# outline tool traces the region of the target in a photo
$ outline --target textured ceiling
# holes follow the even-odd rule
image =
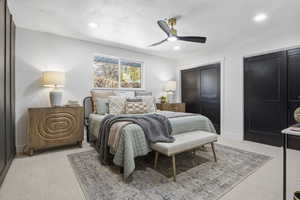
[[[94,0],[9,0],[9,4],[15,18],[16,24],[19,27],[62,35],[100,43],[102,44],[124,48],[165,57],[177,59],[183,56],[215,49],[223,48],[234,43],[250,39],[276,35],[281,34],[287,34],[292,31],[300,31],[299,18],[300,20],[300,0],[231,0],[227,1],[213,0]],[[208,37],[207,44],[197,44],[179,41],[171,43],[169,42],[159,46],[150,48],[146,46],[152,43],[162,40],[166,37],[156,23],[157,19],[161,19],[181,15],[176,27],[179,35],[199,35]],[[260,24],[254,23],[252,19],[254,15],[261,12],[266,12],[269,17],[266,21]],[[89,21],[97,23],[99,27],[95,29],[91,29],[88,25]],[[173,51],[172,48],[176,45],[182,46],[180,51]]]

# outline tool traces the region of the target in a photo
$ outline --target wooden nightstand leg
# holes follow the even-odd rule
[[[34,149],[33,148],[29,148],[28,150],[28,154],[29,156],[33,156],[34,154]]]
[[[78,141],[77,143],[80,148],[82,148],[82,141]]]

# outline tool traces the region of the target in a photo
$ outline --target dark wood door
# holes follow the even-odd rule
[[[11,16],[11,49],[10,58],[11,62],[10,79],[10,86],[11,93],[10,91],[11,99],[11,135],[10,133],[11,141],[11,147],[12,155],[13,157],[16,153],[15,136],[15,129],[16,131],[15,122],[15,47],[16,31],[16,27],[14,22]]]
[[[209,118],[212,122],[218,133],[220,133],[220,64],[218,63],[219,64],[215,64],[202,67],[199,68],[200,72],[200,77],[199,98],[199,104],[200,108],[199,113]]]
[[[14,66],[15,62],[15,47],[14,49],[15,41],[15,27],[12,21],[12,17],[8,9],[7,5],[7,1],[0,0],[0,184],[1,184],[10,166],[12,160],[15,155],[15,115],[14,113],[15,109],[15,105],[14,101],[15,97],[15,70]]]
[[[281,138],[281,130],[287,127],[287,84],[287,75],[286,52],[281,52],[258,56],[244,59],[244,120],[244,138],[248,140],[277,146],[281,146],[282,143]]]
[[[186,103],[186,112],[193,113],[199,113],[200,109],[199,100],[200,76],[200,72],[199,68],[192,68],[194,69],[182,70],[181,73],[181,80],[182,102]]]
[[[6,31],[5,38],[6,42],[5,47],[5,94],[5,123],[6,143],[6,159],[8,163],[12,156],[12,144],[13,146],[11,134],[12,135],[13,134],[11,130],[11,123],[12,125],[11,116],[11,16],[7,6],[6,9],[6,15],[5,19],[6,23]]]
[[[5,81],[5,34],[5,4],[4,0],[0,0],[0,183],[1,181],[1,174],[3,173],[5,166],[6,162],[5,147],[6,149],[5,142],[5,125],[4,121],[5,117],[5,97],[4,93],[5,87],[4,81]]]
[[[296,123],[297,123],[294,119],[294,112],[296,108],[300,107],[300,48],[297,49],[287,50],[288,75],[288,103],[287,107],[288,113],[288,126],[290,126]],[[289,136],[288,143],[290,148],[296,149],[300,149],[300,138],[295,136]]]
[[[182,102],[186,103],[186,112],[202,114],[210,119],[214,125],[218,133],[220,132],[220,64],[212,64],[214,65],[203,66],[186,70],[181,70],[181,80],[182,98]]]

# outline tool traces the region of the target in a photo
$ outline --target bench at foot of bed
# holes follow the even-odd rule
[[[176,164],[175,155],[179,153],[185,152],[190,150],[194,150],[206,144],[211,144],[212,149],[215,162],[217,162],[217,159],[215,150],[214,146],[214,142],[216,142],[218,136],[214,133],[212,133],[204,131],[192,131],[194,132],[189,132],[173,136],[175,137],[175,142],[171,143],[159,143],[151,144],[151,148],[155,151],[156,151],[154,164],[154,168],[156,168],[158,160],[159,154],[159,153],[172,157],[173,173],[173,180],[176,181]]]

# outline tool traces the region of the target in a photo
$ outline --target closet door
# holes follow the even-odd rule
[[[200,108],[199,113],[209,118],[212,122],[217,132],[220,133],[220,64],[218,63],[216,64],[210,65],[202,67],[199,68],[200,72],[200,82],[199,101],[199,106]]]
[[[11,77],[11,16],[7,6],[6,7],[6,32],[5,36],[6,40],[5,50],[6,48],[5,65],[5,123],[6,143],[6,154],[7,164],[12,157],[12,144],[13,146],[11,134],[12,135],[13,134],[11,128]]]
[[[288,107],[287,105],[288,113],[288,126],[292,125],[296,123],[297,123],[294,119],[294,112],[296,108],[300,107],[300,48],[296,49],[288,50],[287,54],[288,72]],[[288,141],[289,145],[290,148],[299,149],[300,149],[300,141],[299,137],[294,136],[290,136]]]
[[[5,4],[4,0],[0,0],[0,184],[1,182],[2,176],[5,166],[6,162],[5,147],[6,149],[5,142],[6,144],[5,131],[5,125],[4,121],[5,117],[4,115],[5,107],[4,109],[5,101],[4,95],[5,67],[5,47],[4,49],[5,43]]]
[[[182,102],[186,103],[186,112],[193,113],[199,113],[200,107],[199,103],[200,79],[200,72],[198,68],[192,68],[194,69],[182,70],[181,73],[181,84]]]
[[[13,157],[16,153],[15,136],[15,47],[16,31],[16,27],[14,22],[11,18],[11,55],[11,70],[10,79],[11,93],[10,91],[11,97],[11,135],[10,133],[11,141],[11,149]]]
[[[220,63],[216,64],[208,65],[181,71],[181,76],[182,98],[182,102],[186,103],[186,112],[195,113],[201,114],[209,118],[212,122],[218,133],[220,133]]]
[[[248,58],[244,59],[244,113],[245,117],[244,126],[245,131],[244,138],[248,140],[277,146],[281,146],[282,143],[281,138],[281,130],[287,127],[287,113],[286,109],[287,105],[287,75],[286,56],[286,52],[279,52],[270,54]]]

